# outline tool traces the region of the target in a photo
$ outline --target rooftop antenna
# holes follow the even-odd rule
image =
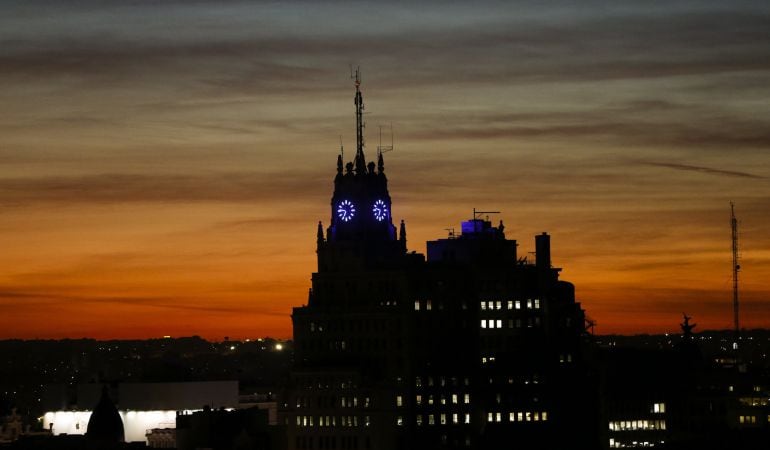
[[[391,122],[389,126],[390,132],[390,146],[382,146],[382,136],[383,126],[379,126],[379,144],[377,148],[377,152],[378,156],[386,152],[392,151],[394,150],[393,139],[393,127]]]
[[[740,270],[739,259],[738,234],[738,222],[735,214],[734,203],[730,201],[731,211],[731,224],[732,246],[732,264],[733,304],[734,326],[734,338],[733,349],[737,351],[740,337],[739,312],[739,293],[738,274]]]
[[[344,160],[344,150],[343,139],[342,135],[339,136],[340,142],[340,154],[343,160]]]
[[[443,229],[448,232],[448,239],[455,239],[456,237],[455,233],[455,229],[452,227],[448,228]]]
[[[488,214],[500,214],[500,211],[477,211],[476,208],[473,208],[473,220],[475,220],[479,219],[482,215],[487,214],[486,221],[487,219],[488,222],[489,218]]]

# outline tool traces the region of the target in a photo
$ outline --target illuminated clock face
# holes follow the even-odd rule
[[[338,203],[337,210],[338,217],[344,222],[347,222],[351,220],[355,217],[356,210],[354,204],[348,200],[343,200]]]
[[[373,206],[373,213],[374,217],[377,221],[381,221],[385,220],[388,216],[388,209],[386,203],[382,200],[377,200]]]

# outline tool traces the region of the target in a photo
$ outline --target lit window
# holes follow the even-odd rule
[[[487,323],[486,319],[482,319],[481,322],[481,328],[487,328]]]
[[[428,396],[428,403],[429,405],[433,405],[434,401],[433,396],[432,394]]]
[[[397,426],[403,426],[403,417],[401,416],[397,416],[396,422]]]
[[[507,308],[508,310],[512,310],[513,308],[513,301],[509,300],[508,302],[507,300]]]
[[[426,303],[426,310],[430,310],[432,309],[431,300],[427,300]]]
[[[470,413],[465,413],[464,418],[464,423],[466,424],[470,424]]]
[[[446,425],[446,414],[442,413],[441,415],[440,413],[440,424],[442,425]]]
[[[519,310],[520,308],[521,310],[521,302],[518,300],[516,300],[515,303],[515,309]]]
[[[457,394],[452,394],[452,404],[457,404],[458,402],[458,398]]]
[[[485,310],[487,309],[487,305],[486,301],[482,301],[480,304],[481,308],[481,310]]]
[[[502,303],[501,301],[497,301],[496,304],[496,309],[498,310],[502,309]]]
[[[665,403],[654,403],[653,406],[652,412],[654,413],[658,413],[662,414],[665,413]]]
[[[464,394],[464,399],[463,403],[465,404],[469,404],[470,402],[470,394],[466,394],[468,393]],[[770,422],[770,419],[769,420]]]
[[[496,422],[501,422],[502,420],[502,416],[500,412],[498,412],[495,414],[495,418]]]
[[[397,395],[396,398],[396,406],[398,407],[402,407],[403,405],[403,399],[401,395]]]
[[[534,412],[533,415],[534,421],[539,421],[540,418],[539,413],[540,412]]]
[[[509,419],[508,417],[509,422],[514,422],[515,420],[515,413],[513,412],[509,412]]]
[[[459,422],[459,418],[457,413],[453,413],[452,416],[452,423],[454,424],[458,424]]]
[[[526,421],[530,421],[532,420],[531,413],[532,412],[527,411],[525,415],[525,419]]]
[[[501,319],[497,319],[496,322],[496,328],[500,329],[501,327],[502,329],[502,321]]]
[[[523,412],[517,412],[517,421],[521,422],[522,421],[524,420],[524,416]]]
[[[540,309],[540,299],[534,299],[534,308],[536,309]]]
[[[532,299],[527,299],[527,303],[526,305],[527,309],[532,309]]]
[[[414,306],[415,311],[419,311],[420,309],[420,301],[415,299]]]
[[[544,410],[541,414],[541,420],[543,421],[547,421],[547,412],[545,411]]]
[[[422,395],[416,395],[415,400],[416,405],[421,405],[422,403]]]
[[[488,422],[493,422],[494,416],[495,415],[491,412],[489,412],[487,418]]]
[[[419,426],[421,426],[423,422],[421,413],[416,416],[416,424]]]
[[[301,425],[301,416],[297,416],[296,419],[296,425],[299,426]]]
[[[428,415],[428,424],[431,425],[435,425],[435,419],[433,414],[429,414],[431,415]]]
[[[440,397],[440,404],[445,405],[446,403],[446,398],[444,394],[441,394]]]

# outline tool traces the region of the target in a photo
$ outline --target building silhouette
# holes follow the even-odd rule
[[[535,236],[536,259],[518,257],[516,240],[507,239],[502,221],[497,227],[477,214],[462,223],[462,233],[427,243],[427,256],[408,250],[405,221],[394,224],[383,155],[379,151],[375,161],[366,161],[362,129],[363,98],[357,78],[355,98],[358,148],[352,161],[346,163],[339,154],[331,203],[331,221],[326,230],[319,221],[317,231],[317,270],[313,275],[307,305],[294,308],[292,316],[295,344],[295,364],[287,384],[280,413],[287,428],[289,449],[533,448],[597,448],[599,436],[594,378],[586,363],[584,313],[574,295],[574,285],[559,279],[559,269],[552,266],[549,234]]]

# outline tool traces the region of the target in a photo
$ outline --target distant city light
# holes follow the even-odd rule
[[[275,350],[278,350],[279,351],[283,349],[283,345],[281,343],[277,343],[275,346]]]
[[[234,350],[236,349],[235,345],[231,345],[230,348],[230,350]]]
[[[171,339],[171,336],[169,335],[164,335],[163,338],[166,339]]]

